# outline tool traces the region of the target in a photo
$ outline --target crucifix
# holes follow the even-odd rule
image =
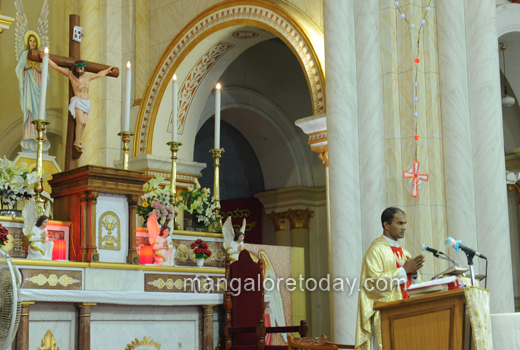
[[[419,180],[420,180],[428,182],[429,176],[428,174],[419,174],[419,172],[420,162],[416,161],[414,161],[414,168],[413,172],[406,171],[403,171],[403,177],[405,178],[409,178],[413,179],[413,183],[411,193],[412,197],[416,197],[418,196],[418,192]]]
[[[80,47],[81,35],[78,36],[77,28],[79,28],[81,18],[77,15],[70,15],[69,20],[69,57],[66,57],[50,54],[50,59],[60,68],[66,68],[70,70],[76,70],[77,65],[73,64],[80,59]],[[69,110],[68,116],[66,148],[65,165],[65,170],[73,169],[78,167],[78,160],[82,153],[82,149],[76,146],[76,125],[77,121]],[[117,78],[119,75],[119,69],[115,67],[112,71],[107,71],[110,67],[106,65],[85,61],[84,72],[99,73],[106,71],[106,75]],[[37,62],[41,62],[40,52],[36,50],[29,50],[28,55],[28,59]],[[76,96],[71,82],[69,85],[69,102]],[[64,74],[62,70],[58,70]],[[88,84],[87,89],[88,92]]]

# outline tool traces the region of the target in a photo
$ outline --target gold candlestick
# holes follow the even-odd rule
[[[175,208],[173,213],[174,217],[174,230],[180,230],[181,228],[178,218],[176,202],[176,172],[177,174],[176,168],[177,158],[178,160],[177,153],[182,143],[178,142],[168,142],[167,145],[169,145],[172,153],[171,181],[170,192],[170,204]]]
[[[46,127],[49,123],[44,120],[38,119],[31,122],[35,125],[37,132],[37,147],[36,170],[38,181],[35,187],[36,194],[35,197],[35,202],[37,215],[40,216],[45,213],[45,201],[40,194],[43,192],[43,145],[44,137],[43,137]]]
[[[213,153],[214,163],[214,188],[213,203],[215,207],[216,217],[216,221],[211,223],[209,227],[209,232],[222,232],[222,216],[220,215],[221,205],[220,207],[219,185],[220,181],[219,180],[219,171],[221,154],[224,153],[224,149],[211,149],[210,152]]]
[[[122,137],[123,147],[123,169],[128,171],[128,167],[129,155],[128,156],[129,146],[130,136],[132,136],[135,134],[127,131],[123,131],[117,134]]]

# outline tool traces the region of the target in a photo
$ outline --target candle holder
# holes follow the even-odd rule
[[[44,120],[38,119],[31,122],[35,125],[37,132],[37,147],[36,170],[38,181],[35,187],[35,201],[37,216],[44,215],[45,211],[45,201],[40,194],[43,192],[43,145],[44,137],[43,137],[46,127],[49,123]]]
[[[124,170],[128,170],[129,160],[129,154],[128,156],[129,146],[130,136],[132,136],[135,134],[127,131],[123,131],[117,134],[122,137],[123,146],[122,151],[123,149],[123,165],[122,165]]]
[[[176,168],[177,158],[178,160],[177,153],[182,143],[178,142],[168,142],[167,145],[170,146],[170,150],[172,153],[171,181],[170,192],[170,203],[174,208],[173,214],[174,223],[173,230],[180,230],[181,228],[178,218],[176,202],[176,176],[177,172]]]
[[[214,187],[213,204],[215,208],[216,216],[215,214],[217,220],[211,223],[209,227],[209,232],[222,232],[222,217],[220,213],[221,210],[219,192],[219,171],[221,154],[224,153],[224,149],[211,149],[210,152],[213,153],[214,163]]]

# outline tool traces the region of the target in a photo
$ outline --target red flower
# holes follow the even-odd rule
[[[192,243],[191,248],[194,249],[198,246],[197,245],[196,243]]]
[[[197,253],[201,253],[202,251],[202,249],[201,248],[197,248],[193,251],[197,254]]]
[[[205,243],[202,243],[202,247],[205,249],[208,249],[208,247],[207,243],[203,242]]]
[[[201,243],[202,241],[203,240],[199,239],[194,242],[196,243]]]

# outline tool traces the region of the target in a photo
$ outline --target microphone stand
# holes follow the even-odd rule
[[[465,252],[467,257],[468,265],[470,269],[470,273],[471,277],[472,286],[475,286],[475,275],[474,271],[473,262],[474,254],[472,253]]]
[[[454,264],[454,266],[461,267],[462,267],[458,262],[452,259],[446,254],[442,252],[437,252],[439,253],[435,255],[437,258],[447,260]],[[440,254],[444,255],[442,256],[438,255]]]

